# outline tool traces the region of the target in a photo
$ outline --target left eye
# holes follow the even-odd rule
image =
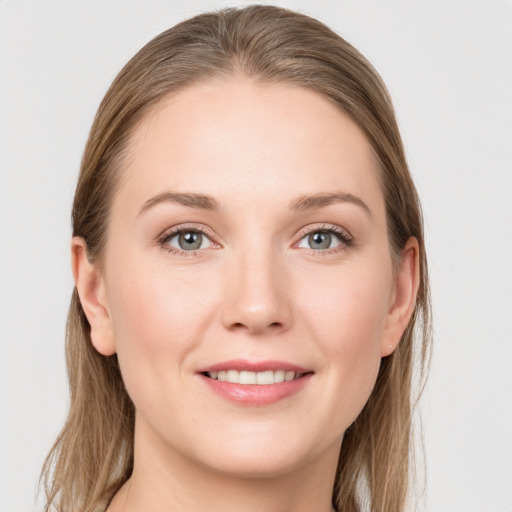
[[[176,249],[187,251],[203,249],[211,246],[211,241],[204,233],[192,230],[183,230],[170,235],[164,242],[168,245]]]
[[[342,243],[339,236],[334,231],[322,230],[318,230],[310,233],[302,238],[299,242],[298,247],[320,250],[330,249],[338,246]]]

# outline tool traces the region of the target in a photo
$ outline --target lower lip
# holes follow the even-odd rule
[[[251,384],[247,385],[227,382],[209,378],[202,374],[198,374],[201,378],[211,389],[222,397],[242,405],[255,406],[262,406],[272,404],[295,394],[301,390],[309,381],[313,374],[307,374],[297,379],[274,384],[264,385]]]

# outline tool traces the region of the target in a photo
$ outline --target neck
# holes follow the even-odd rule
[[[242,476],[222,473],[190,460],[175,450],[172,450],[154,435],[149,435],[145,428],[137,428],[135,438],[135,448],[134,469],[131,477],[117,494],[108,508],[108,512],[141,512],[149,510],[153,512],[167,512],[176,511],[197,512],[207,510],[211,512],[260,512],[264,510],[270,512],[304,512],[308,511],[329,512],[333,511],[331,500],[340,443],[314,458],[307,463],[281,474],[261,476]]]

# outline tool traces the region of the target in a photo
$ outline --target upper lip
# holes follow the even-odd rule
[[[217,363],[197,370],[197,373],[202,373],[234,370],[243,371],[258,372],[284,370],[285,371],[292,371],[298,374],[310,373],[313,371],[288,362],[275,360],[255,361],[251,361],[240,359]]]

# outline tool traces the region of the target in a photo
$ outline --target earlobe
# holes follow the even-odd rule
[[[111,318],[108,306],[104,280],[98,268],[89,261],[87,254],[87,248],[85,240],[80,237],[73,237],[71,244],[71,258],[72,268],[75,285],[79,295],[83,310],[91,327],[91,339],[93,344],[97,351],[106,356],[114,354],[116,350]]]
[[[419,245],[416,237],[410,237],[407,241],[401,253],[401,259],[399,268],[395,278],[391,304],[386,321],[386,325],[381,347],[381,358],[390,355],[396,348],[408,324],[414,309],[420,280],[419,265]]]

